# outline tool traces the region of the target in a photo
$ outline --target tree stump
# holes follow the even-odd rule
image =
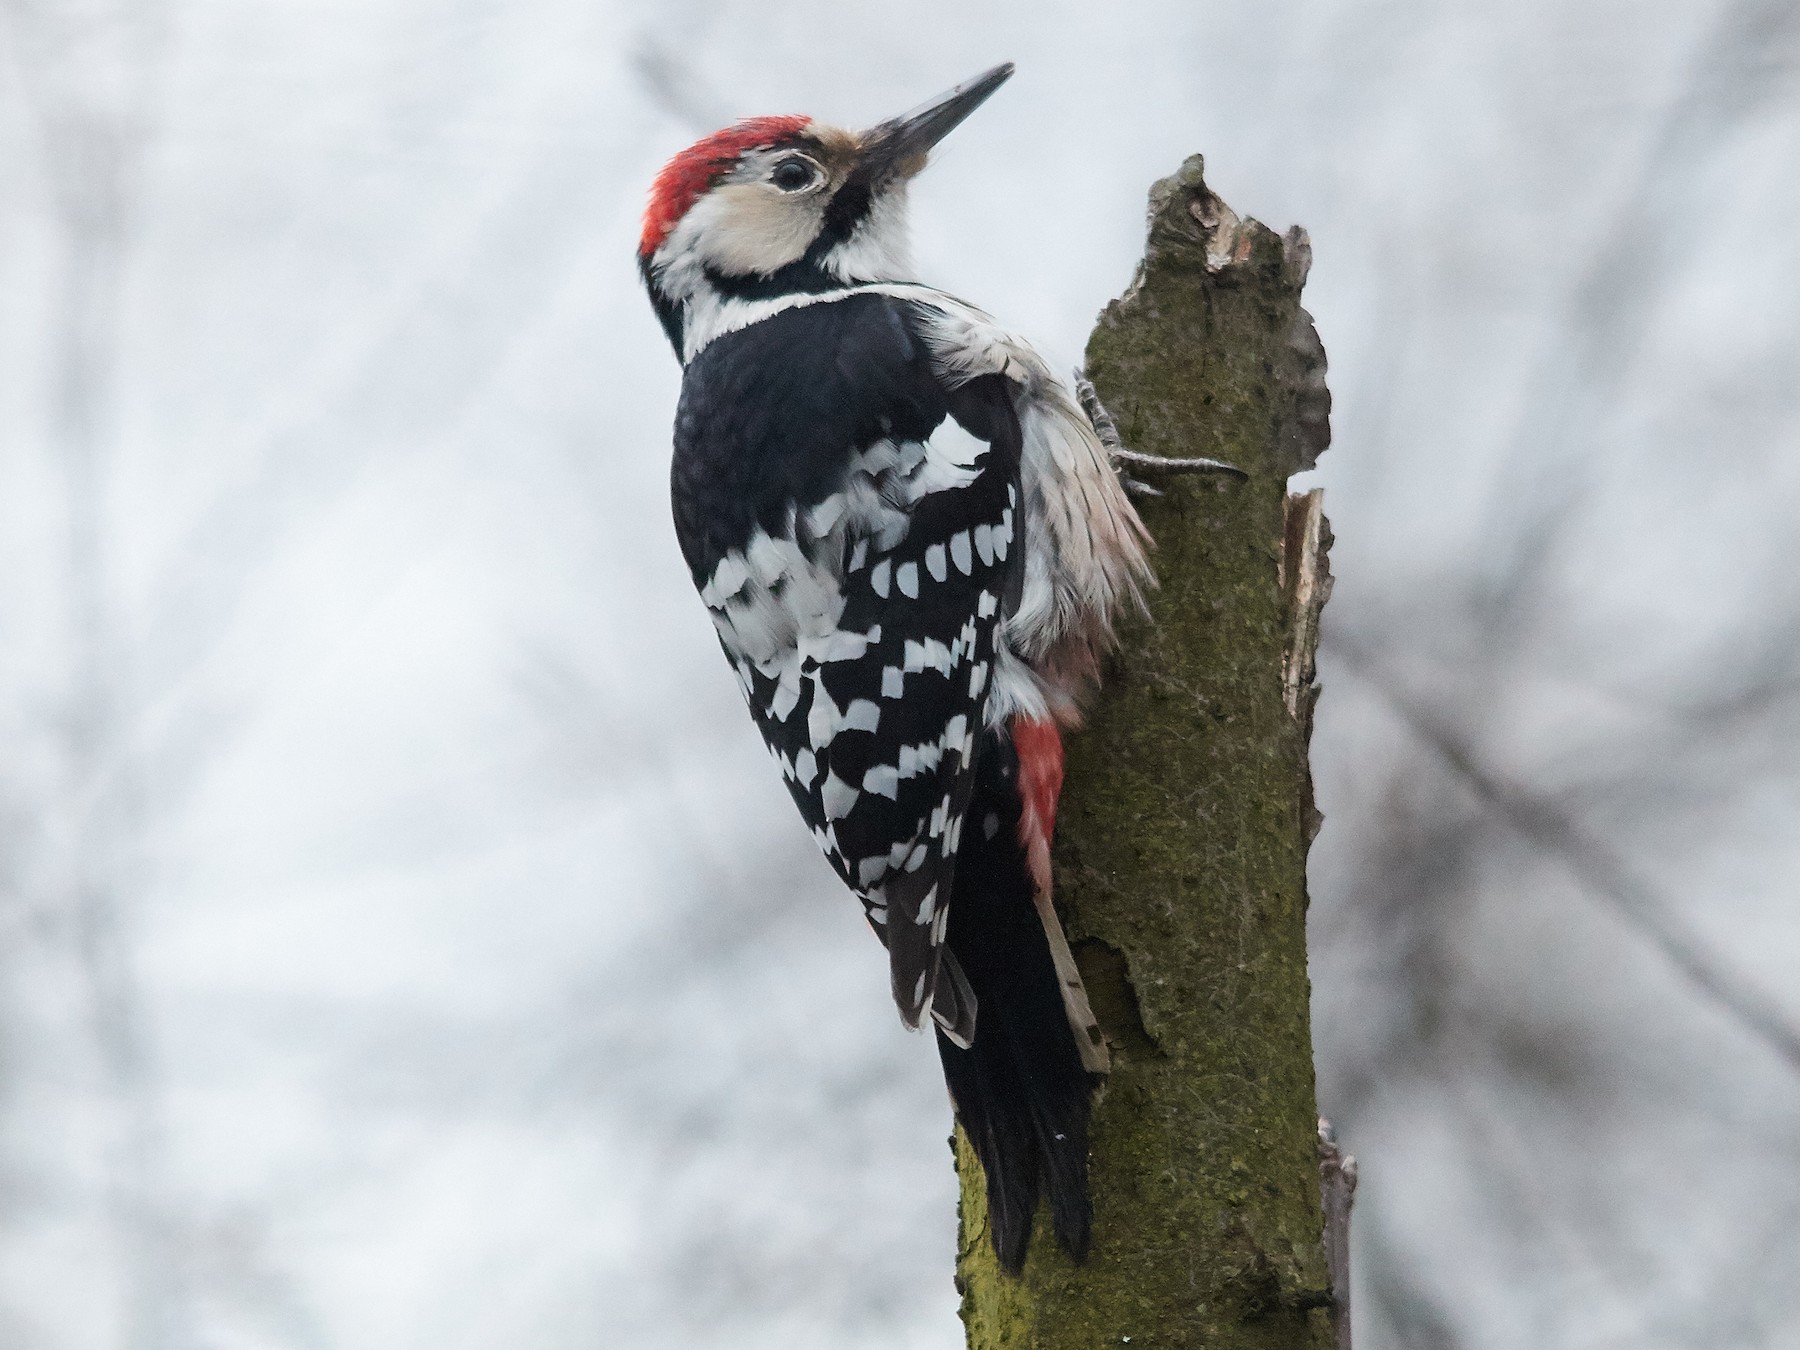
[[[1071,737],[1055,849],[1057,903],[1113,1059],[1093,1116],[1094,1243],[1088,1264],[1076,1267],[1057,1249],[1042,1215],[1022,1279],[1000,1275],[987,1236],[981,1168],[958,1135],[962,1223],[957,1277],[970,1350],[1094,1350],[1101,1346],[1325,1349],[1332,1344],[1331,1287],[1324,1251],[1305,938],[1307,849],[1318,828],[1307,755],[1314,701],[1313,654],[1326,593],[1329,534],[1317,492],[1289,497],[1286,479],[1312,464],[1329,440],[1323,349],[1299,298],[1311,257],[1303,230],[1282,236],[1237,215],[1205,186],[1200,156],[1151,189],[1147,253],[1127,294],[1107,307],[1088,343],[1087,370],[1131,449],[1164,456],[1214,456],[1247,470],[1248,482],[1199,477],[1156,480],[1166,495],[1141,502],[1159,582],[1145,617],[1127,623],[1086,727]]]

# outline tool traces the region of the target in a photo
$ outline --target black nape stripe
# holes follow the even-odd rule
[[[762,300],[797,294],[822,293],[842,289],[847,283],[826,271],[821,260],[813,257],[815,249],[809,249],[808,255],[769,274],[732,275],[719,272],[709,267],[705,269],[706,280],[722,297],[738,300]]]

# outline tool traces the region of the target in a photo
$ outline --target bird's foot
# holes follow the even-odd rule
[[[1114,419],[1099,398],[1093,385],[1079,366],[1074,372],[1074,386],[1077,397],[1127,492],[1137,496],[1162,496],[1160,490],[1132,476],[1128,469],[1154,474],[1218,473],[1244,480],[1249,474],[1234,465],[1208,458],[1177,458],[1146,454],[1128,449],[1123,445]]]

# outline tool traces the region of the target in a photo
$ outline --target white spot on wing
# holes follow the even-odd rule
[[[709,579],[701,589],[701,598],[706,605],[716,608],[740,590],[750,576],[742,556],[733,551],[721,558]]]
[[[956,533],[950,540],[950,555],[958,570],[965,575],[971,575],[973,558],[970,535],[967,529]]]
[[[828,745],[837,733],[842,714],[822,685],[815,682],[813,700],[808,716],[808,731],[811,744],[815,750]]]
[[[901,698],[904,693],[904,676],[900,669],[890,666],[883,669],[881,693],[884,698]]]
[[[878,765],[871,768],[865,773],[862,785],[862,789],[893,800],[897,799],[899,775],[895,766]]]
[[[885,599],[889,597],[891,564],[890,560],[884,558],[876,564],[871,573],[871,584],[878,597]]]
[[[936,770],[941,762],[944,747],[941,742],[925,742],[917,745],[901,747],[899,753],[898,773],[901,779],[905,779]]]
[[[785,577],[789,570],[790,552],[765,532],[757,531],[746,547],[745,560],[752,577],[767,586]]]
[[[769,704],[769,713],[775,720],[785,721],[797,704],[800,693],[797,670],[789,668],[781,671],[778,683]]]
[[[925,554],[925,562],[927,570],[934,579],[941,582],[947,578],[947,560],[946,549],[943,544],[933,544],[928,547]]]
[[[860,796],[858,789],[846,783],[834,771],[828,774],[821,790],[821,801],[828,819],[835,821],[849,814]]]
[[[896,571],[896,581],[899,589],[907,598],[917,598],[919,593],[918,566],[916,562],[905,562]]]
[[[943,748],[948,751],[966,747],[968,727],[967,716],[959,713],[947,723],[942,741]]]
[[[798,645],[798,657],[821,663],[860,659],[865,653],[869,645],[880,641],[880,626],[876,625],[867,634],[837,630],[833,630],[821,637],[802,640]]]
[[[967,487],[979,475],[974,465],[989,449],[987,442],[973,435],[952,419],[946,419],[932,435],[918,471],[912,475],[912,487],[918,498],[937,491]]]
[[[806,518],[809,531],[816,539],[829,534],[844,514],[848,505],[843,493],[834,493],[809,510]]]

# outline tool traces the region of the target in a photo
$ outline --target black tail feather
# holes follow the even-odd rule
[[[984,1169],[992,1240],[1001,1268],[1016,1276],[1022,1268],[1040,1195],[1047,1191],[1054,1230],[1062,1247],[1078,1262],[1086,1258],[1092,1225],[1087,1173],[1091,1078],[1082,1065],[1041,921],[1033,901],[1032,883],[1018,835],[1017,762],[1009,742],[989,731],[977,761],[977,780],[967,809],[946,938],[978,1001],[973,1045],[965,1051],[938,1033],[938,1049],[957,1115]]]

